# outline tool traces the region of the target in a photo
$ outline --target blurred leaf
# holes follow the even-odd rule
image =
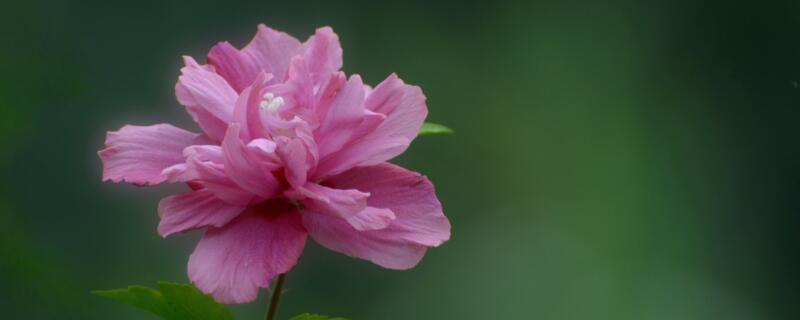
[[[144,286],[130,286],[126,289],[98,290],[91,292],[96,295],[109,298],[132,305],[157,315],[166,320],[234,320],[232,313],[224,306],[218,303],[191,285],[160,281],[158,285],[159,290],[152,289]]]
[[[191,285],[187,284],[181,284],[162,281],[157,284],[170,307],[181,314],[185,314],[192,319],[233,319],[232,313],[224,306],[214,301],[212,297],[203,293]]]
[[[294,317],[289,320],[346,320],[348,319],[338,317],[336,318],[330,318],[327,316],[322,315],[305,313]]]
[[[454,134],[453,130],[445,126],[438,124],[428,122],[424,122],[417,136],[422,136],[438,134]]]
[[[94,294],[100,296],[109,298],[132,305],[139,308],[160,316],[165,319],[172,319],[173,313],[165,298],[159,291],[143,286],[130,286],[126,289],[100,290],[91,291]]]

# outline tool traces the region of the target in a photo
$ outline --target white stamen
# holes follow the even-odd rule
[[[268,109],[273,112],[278,110],[277,109],[281,107],[285,103],[283,98],[281,97],[276,97],[270,104],[268,108]]]
[[[264,101],[263,99],[259,104],[259,107],[264,110],[268,110],[270,112],[276,112],[285,102],[283,98],[279,96],[276,97],[273,93],[268,92],[268,93],[263,94]]]

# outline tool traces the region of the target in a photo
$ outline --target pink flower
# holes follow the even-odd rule
[[[327,248],[392,269],[414,268],[429,247],[435,247],[450,239],[450,225],[427,177],[386,162],[404,151],[417,134],[427,114],[426,99],[419,87],[408,85],[393,74],[372,89],[357,74],[347,78],[342,71],[342,51],[336,34],[328,27],[321,28],[303,44],[287,34],[259,25],[256,37],[241,51],[225,41],[211,48],[206,66],[187,56],[175,89],[177,98],[203,131],[197,134],[165,123],[149,126],[127,125],[107,135],[106,148],[99,152],[104,167],[103,180],[148,185],[170,182],[186,182],[193,190],[162,199],[157,209],[161,220],[157,231],[163,236],[199,229],[207,229],[188,262],[189,279],[199,288],[222,303],[242,303],[254,300],[260,287],[266,287],[272,277],[290,270],[297,263],[308,235]]]

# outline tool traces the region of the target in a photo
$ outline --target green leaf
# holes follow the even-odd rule
[[[424,122],[417,136],[422,136],[438,134],[454,134],[453,130],[445,126],[438,124],[428,122]]]
[[[94,294],[103,297],[109,298],[138,307],[169,320],[172,314],[171,310],[164,297],[159,291],[142,286],[135,286],[130,286],[126,289],[100,290],[91,291]]]
[[[191,285],[174,283],[163,281],[159,281],[158,287],[170,307],[181,315],[186,315],[190,319],[226,320],[230,320],[234,319],[233,315],[225,306],[214,301],[212,297],[203,293],[199,290]]]
[[[336,317],[338,318],[330,318],[327,316],[322,315],[305,313],[294,317],[289,320],[346,320],[348,319]]]
[[[157,290],[141,286],[130,286],[125,289],[103,290],[92,291],[96,295],[109,298],[132,305],[157,315],[166,320],[234,320],[233,315],[226,307],[216,302],[209,296],[190,285],[160,281]]]

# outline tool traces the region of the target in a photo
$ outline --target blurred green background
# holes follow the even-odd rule
[[[102,147],[105,132],[125,125],[169,122],[196,129],[174,98],[173,89],[184,53],[202,59],[216,41],[229,40],[241,47],[252,37],[260,21],[304,40],[317,27],[330,24],[341,37],[347,73],[358,73],[373,85],[392,72],[422,87],[428,97],[430,120],[455,128],[457,135],[420,138],[396,162],[431,177],[454,228],[451,242],[431,251],[417,268],[404,272],[391,271],[328,251],[312,243],[288,279],[281,318],[308,311],[357,319],[796,319],[800,310],[798,232],[800,225],[800,153],[796,150],[800,131],[800,2],[679,1],[581,2],[562,1],[476,2],[391,1],[352,2],[270,1],[9,1],[0,4],[0,311],[2,319],[155,319],[142,311],[89,294],[89,290],[123,287],[129,284],[154,285],[157,280],[187,281],[185,266],[199,233],[162,239],[156,236],[156,201],[182,187],[139,188],[100,182],[101,166],[95,152]],[[261,319],[266,302],[263,291],[256,303],[233,307],[239,319]]]

